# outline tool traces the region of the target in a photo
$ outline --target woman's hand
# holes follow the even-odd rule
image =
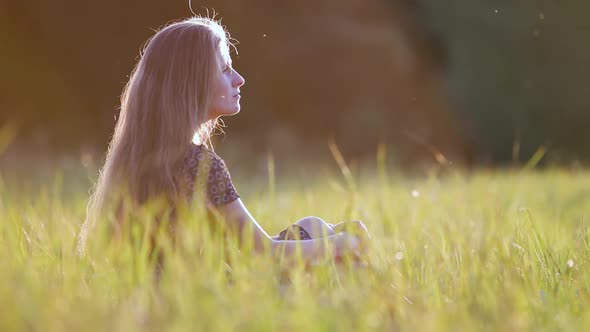
[[[335,248],[334,257],[337,262],[342,262],[344,256],[351,257],[353,261],[358,263],[367,252],[370,241],[372,238],[366,226],[359,220],[354,220],[356,221],[342,222],[334,225],[330,223],[330,225],[338,235],[343,234],[342,239],[335,240]]]
[[[362,221],[358,220],[353,221],[341,222],[337,224],[329,224],[335,233],[345,232],[359,236],[359,238],[363,244],[367,244],[372,238],[367,228]]]
[[[312,239],[334,236],[333,240],[334,256],[337,262],[341,262],[344,256],[349,257],[356,261],[360,261],[366,253],[371,239],[371,236],[367,228],[362,221],[358,220],[343,222],[336,224],[330,224],[325,222],[321,219],[316,217],[306,217],[296,222],[295,224],[305,229]],[[276,236],[271,239],[279,240],[279,236]]]
[[[360,245],[360,241],[356,235],[351,234],[344,232],[340,232],[334,236],[334,256],[337,257],[344,256],[348,254],[355,253],[360,253],[361,248]]]

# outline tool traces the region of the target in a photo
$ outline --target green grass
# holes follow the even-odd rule
[[[182,249],[171,255],[158,288],[154,286],[149,267],[134,254],[142,245],[107,246],[96,240],[90,257],[78,260],[73,254],[79,223],[83,220],[88,188],[94,173],[72,164],[49,170],[33,179],[17,178],[4,172],[0,181],[0,331],[95,331],[163,330],[170,331],[204,330],[275,331],[405,330],[439,331],[586,330],[590,325],[590,311],[586,309],[590,298],[589,249],[590,172],[563,170],[529,171],[486,171],[407,177],[384,167],[367,167],[342,173],[336,168],[315,168],[315,181],[299,178],[241,179],[234,174],[234,182],[253,215],[272,234],[306,215],[317,215],[328,221],[363,219],[374,237],[367,267],[336,266],[331,261],[307,271],[298,266],[289,271],[266,256],[253,255],[209,234],[203,226],[201,210],[185,221]],[[230,281],[223,257],[226,250],[232,261]]]

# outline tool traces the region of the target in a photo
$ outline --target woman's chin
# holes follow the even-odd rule
[[[217,119],[221,117],[225,117],[237,115],[240,111],[240,108],[238,107],[234,109],[230,111],[230,110],[222,112],[218,112],[214,114],[211,114],[209,118],[215,120],[213,119]]]
[[[232,112],[228,112],[228,113],[224,115],[226,116],[231,116],[236,115],[240,112],[240,108],[239,106],[235,108]]]

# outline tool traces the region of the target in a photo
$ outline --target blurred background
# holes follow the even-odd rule
[[[547,152],[542,161],[569,164],[590,159],[590,144],[586,130],[590,124],[590,22],[590,1],[508,0],[337,0],[309,1],[259,0],[237,1],[223,0],[193,1],[192,9],[203,16],[214,9],[239,45],[234,64],[247,80],[242,90],[242,112],[224,120],[228,128],[215,140],[254,154],[276,153],[278,158],[303,155],[311,150],[329,154],[327,141],[334,141],[348,158],[372,158],[379,143],[386,145],[401,166],[410,166],[423,162],[441,161],[441,156],[456,164],[493,166],[527,160],[539,149]],[[0,5],[0,142],[4,159],[16,156],[56,156],[72,154],[104,155],[114,127],[120,95],[145,41],[164,23],[192,15],[187,0],[106,0],[94,2],[76,0],[38,1],[1,0]]]

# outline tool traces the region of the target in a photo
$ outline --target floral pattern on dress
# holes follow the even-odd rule
[[[285,229],[280,232],[278,238],[280,240],[308,240],[312,239],[311,237],[306,230],[302,227],[298,225],[294,224],[292,224]]]
[[[183,161],[181,173],[181,187],[184,192],[190,199],[196,190],[201,190],[206,188],[206,197],[207,201],[217,207],[232,202],[240,197],[232,183],[230,173],[221,157],[205,147],[204,145],[193,145],[186,154]]]

